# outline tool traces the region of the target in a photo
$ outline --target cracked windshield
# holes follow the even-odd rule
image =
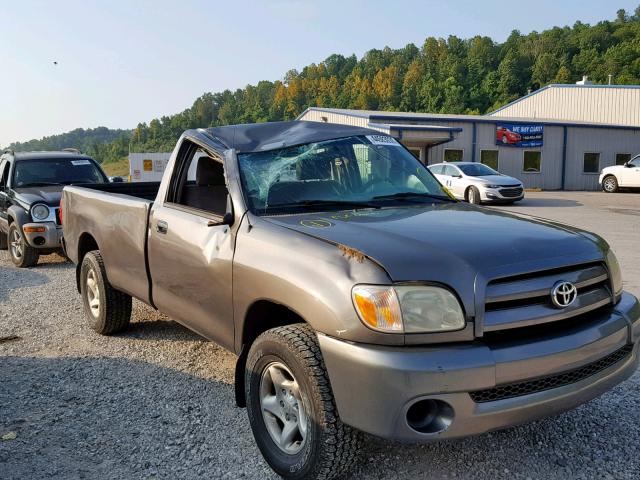
[[[238,155],[242,181],[252,211],[261,214],[314,209],[367,208],[376,208],[404,203],[418,203],[438,201],[452,201],[446,192],[428,170],[412,155],[393,138],[385,135],[368,135],[343,138],[262,152],[242,154]]]

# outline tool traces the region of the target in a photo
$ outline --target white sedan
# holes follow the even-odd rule
[[[625,187],[640,188],[640,155],[638,155],[625,164],[607,167],[603,169],[600,175],[599,180],[603,190],[610,193],[616,192],[621,187]]]
[[[481,163],[471,162],[456,162],[435,164],[428,167],[440,182],[457,198],[476,204],[480,204],[484,202],[503,203],[512,203],[524,199],[524,186],[520,180],[502,174]]]

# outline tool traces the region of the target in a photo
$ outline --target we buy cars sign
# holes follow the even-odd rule
[[[543,135],[544,129],[543,125],[529,124],[520,124],[498,123],[496,126],[496,145],[525,148],[528,147],[539,147],[543,146]]]

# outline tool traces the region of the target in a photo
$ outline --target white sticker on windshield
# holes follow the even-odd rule
[[[399,146],[399,144],[393,137],[385,135],[367,135],[366,138],[374,145],[388,145]]]
[[[91,162],[88,160],[72,160],[71,162],[73,166],[86,165],[90,165]]]

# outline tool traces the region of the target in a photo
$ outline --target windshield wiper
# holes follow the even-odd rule
[[[26,183],[15,187],[18,188],[23,188],[35,186],[56,186],[63,185],[62,183],[56,182],[29,182],[31,183]]]
[[[426,198],[439,200],[444,201],[455,202],[457,201],[447,196],[438,195],[420,192],[400,192],[400,193],[385,195],[374,196],[373,199],[378,200],[383,199],[402,199],[400,200],[415,198]]]
[[[267,205],[267,208],[296,207],[330,206],[340,206],[354,208],[370,208],[377,209],[381,208],[379,205],[372,203],[353,201],[341,200],[327,200],[317,199],[315,200],[304,200],[296,202],[290,202],[273,204]]]

